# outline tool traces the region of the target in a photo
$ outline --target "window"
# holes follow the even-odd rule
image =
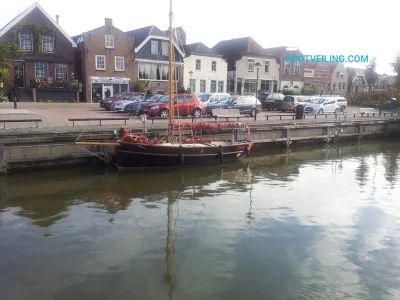
[[[42,52],[47,53],[53,53],[54,51],[54,36],[43,35],[42,38]]]
[[[200,91],[201,93],[205,93],[206,91],[206,81],[204,80],[200,80]]]
[[[158,55],[158,41],[151,41],[151,54],[154,55]]]
[[[96,64],[96,70],[106,70],[106,65],[105,56],[103,55],[97,55],[95,56]]]
[[[265,61],[264,70],[265,73],[269,73],[270,66],[270,62],[269,61]]]
[[[342,84],[342,89],[345,90],[345,83]]]
[[[339,72],[336,72],[336,78],[339,78]]]
[[[186,95],[185,98],[185,102],[192,103],[194,102],[194,100],[193,96],[189,95]]]
[[[219,93],[223,93],[224,83],[224,81],[218,81],[218,91]]]
[[[333,87],[333,91],[337,90],[336,89],[336,84],[334,82]]]
[[[175,66],[174,77],[174,79],[175,81],[179,81],[180,76],[180,72],[178,71],[180,71],[179,66]]]
[[[20,50],[25,51],[32,51],[33,49],[33,45],[32,34],[30,33],[21,33],[19,34],[20,42]]]
[[[124,57],[120,56],[116,56],[115,59],[115,71],[124,71]]]
[[[55,68],[55,74],[56,72],[55,80],[58,81],[66,81],[68,78],[68,64],[64,63],[56,63]]]
[[[196,79],[190,79],[190,89],[191,93],[196,93]]]
[[[270,82],[267,80],[261,80],[261,85],[260,90],[265,91],[269,91],[270,89]]]
[[[248,62],[248,70],[249,72],[253,72],[254,70],[254,61],[253,59],[249,59]]]
[[[295,64],[295,70],[294,71],[295,75],[300,75],[300,64],[301,63],[297,62]]]
[[[217,84],[215,80],[211,80],[211,91],[210,89],[211,93],[216,93],[216,87],[217,89],[216,84]]]
[[[285,74],[289,74],[290,72],[290,62],[285,61],[284,72]]]
[[[168,46],[169,48],[169,43],[167,42],[162,42],[162,54],[163,56],[167,56],[169,55],[169,51],[167,50],[169,50]]]
[[[344,78],[344,73],[341,73],[341,78]]]
[[[341,83],[339,81],[338,86],[339,91],[341,88]]]
[[[214,72],[216,72],[216,66],[217,68],[216,61],[212,61],[212,65],[211,70]]]
[[[185,96],[183,95],[178,95],[180,96],[175,96],[175,101],[176,99],[177,103],[184,103],[185,101]]]
[[[36,62],[35,65],[35,71],[36,79],[42,80],[46,80],[48,76],[48,66],[47,62]]]
[[[144,80],[161,80],[165,81],[169,79],[169,70],[168,65],[160,65],[154,64],[140,63],[139,66],[139,73],[138,75],[139,79]]]
[[[321,72],[318,72],[318,77],[321,77]]]
[[[114,35],[110,35],[106,34],[105,37],[105,47],[108,48],[114,48]]]
[[[197,59],[199,60],[196,60],[196,70],[201,70],[201,60]]]

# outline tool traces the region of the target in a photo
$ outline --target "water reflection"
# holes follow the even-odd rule
[[[0,280],[2,299],[271,299],[395,299],[400,281],[397,275],[400,271],[400,205],[397,200],[400,195],[398,168],[400,145],[392,143],[365,144],[300,150],[268,155],[256,155],[240,163],[196,170],[177,170],[169,172],[129,174],[102,173],[97,170],[80,169],[12,175],[2,182],[0,209],[0,250],[2,254]]]

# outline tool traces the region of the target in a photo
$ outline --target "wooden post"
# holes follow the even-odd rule
[[[7,173],[7,167],[5,157],[5,144],[0,144],[0,175],[3,175]]]
[[[361,140],[362,134],[362,126],[360,122],[358,129],[358,140]]]
[[[326,139],[328,145],[330,141],[330,129],[328,125],[326,128],[327,133],[326,134],[327,138]]]
[[[108,165],[110,163],[110,159],[109,146],[105,146],[103,147],[104,155],[104,159],[106,164]]]
[[[290,138],[290,128],[287,128],[286,131],[286,148],[289,149],[291,143]]]
[[[37,102],[36,92],[36,88],[32,88],[32,96],[33,102]]]

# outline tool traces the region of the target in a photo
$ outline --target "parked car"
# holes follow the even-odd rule
[[[258,98],[260,101],[262,105],[262,109],[265,110],[281,110],[283,102],[285,95],[281,93],[274,93],[264,92],[262,91],[258,93]]]
[[[227,93],[202,93],[198,95],[198,97],[203,103],[203,107],[207,107],[210,103],[214,103],[227,99],[231,95]]]
[[[232,96],[227,99],[221,101],[217,103],[208,105],[205,109],[207,114],[212,115],[212,109],[238,109],[242,115],[247,115],[254,116],[255,112],[257,114],[262,111],[262,106],[260,101],[253,96]],[[257,106],[255,105],[257,101]]]
[[[161,94],[157,94],[143,101],[131,103],[126,106],[126,110],[129,114],[130,113],[135,116],[139,116],[143,114],[143,112],[144,108],[150,104],[158,101],[167,96]]]
[[[344,112],[348,106],[348,104],[346,98],[342,97],[331,97],[335,99],[336,99],[338,105],[341,112]]]
[[[110,101],[112,102],[120,100],[124,100],[123,99],[128,97],[132,95],[140,95],[143,93],[137,92],[121,92],[123,93],[119,93],[113,96],[100,101],[100,107],[102,108],[106,108],[106,103]]]
[[[290,111],[295,112],[298,105],[303,105],[303,106],[311,101],[309,96],[288,95],[287,95],[286,95],[283,100],[282,106],[281,109],[283,112]]]
[[[120,112],[127,112],[127,105],[130,104],[141,101],[141,99],[145,96],[141,95],[133,94],[135,95],[130,95],[129,97],[122,99],[124,100],[119,100],[111,103],[111,108],[109,109],[115,111]]]
[[[322,98],[311,100],[311,102],[306,104],[304,107],[304,113],[308,114],[310,113],[314,114],[331,113],[339,113],[340,109],[337,102],[335,98],[333,96],[332,98],[328,97],[329,98]]]
[[[202,114],[203,109],[203,105],[201,100],[195,95],[191,94],[178,94],[174,96],[173,110],[174,108],[174,115],[192,115],[196,118],[200,118]],[[166,96],[156,102],[146,106],[143,111],[146,114],[151,117],[155,117],[158,116],[162,118],[168,118],[169,114],[169,96]]]

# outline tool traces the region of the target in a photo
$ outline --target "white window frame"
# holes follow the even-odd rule
[[[289,75],[290,73],[291,66],[291,62],[289,62],[285,61],[284,69],[284,73],[285,75]],[[287,69],[288,66],[288,71]]]
[[[151,43],[151,54],[154,55],[158,55],[159,53],[159,42],[155,40],[152,40]]]
[[[296,76],[300,76],[301,69],[300,68],[300,62],[295,62],[294,69],[294,75]]]
[[[52,35],[43,35],[42,38],[42,52],[45,53],[54,53],[55,51],[55,37]],[[45,46],[44,48],[45,41],[45,37],[53,39],[51,40],[52,46],[52,51],[45,51]],[[47,41],[45,42],[49,42],[51,41]]]
[[[104,55],[95,55],[95,69],[98,70],[106,70],[106,56]],[[103,57],[104,59],[104,68],[99,68],[97,62],[99,57]]]
[[[55,79],[56,83],[58,81],[64,81],[68,80],[68,63],[56,63],[55,66]],[[58,80],[57,75],[59,70],[64,70],[66,75],[64,79]],[[61,69],[60,66],[63,66]],[[65,65],[65,69],[64,67]]]
[[[164,56],[168,56],[169,54],[169,43],[167,42],[162,42],[162,55]]]
[[[216,61],[212,61],[211,70],[212,72],[216,72],[217,70],[217,65]]]
[[[124,57],[122,56],[115,56],[115,71],[121,72],[125,71],[125,64]],[[118,59],[122,59],[122,69],[118,69],[117,66],[117,61]]]
[[[196,59],[196,69],[197,71],[201,71],[201,60],[200,59]]]
[[[28,52],[32,52],[33,50],[33,34],[31,33],[22,33],[23,34],[29,34],[30,36],[30,41],[31,43],[30,50],[22,49],[22,45],[21,40],[21,32],[19,32],[19,40],[20,50],[23,51]],[[27,40],[29,39],[25,39],[23,40]]]
[[[48,62],[35,62],[35,80],[48,80],[49,73],[48,70]],[[43,69],[43,76],[39,78],[38,79],[37,72],[38,69]],[[38,67],[38,64],[43,64],[43,67]]]
[[[206,91],[206,87],[207,83],[206,85],[206,80],[200,80],[200,91],[201,93],[205,93]],[[204,88],[204,89],[202,88],[203,86]]]
[[[265,61],[264,64],[265,62],[264,69],[264,73],[269,74],[270,66],[270,61]]]
[[[114,49],[115,45],[115,42],[114,35],[106,34],[105,37],[105,48],[112,49]]]
[[[254,63],[255,63],[254,59],[248,59],[248,72],[254,72]]]

